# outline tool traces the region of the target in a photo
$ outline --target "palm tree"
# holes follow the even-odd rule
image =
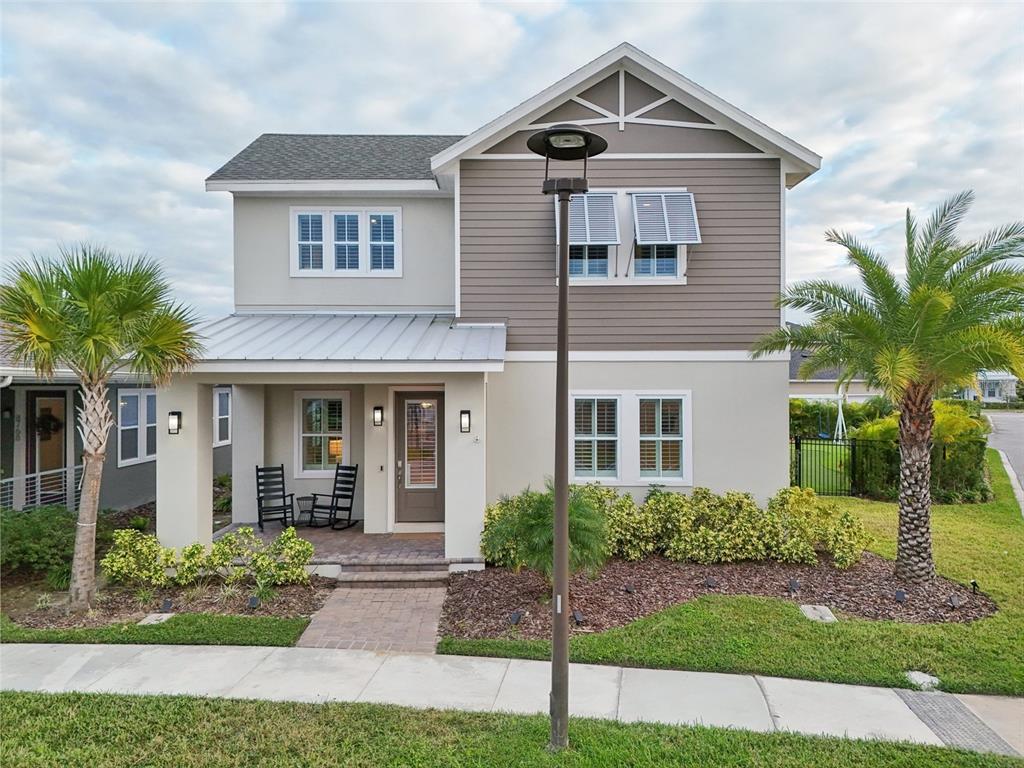
[[[113,374],[126,371],[161,385],[174,373],[191,367],[200,349],[192,311],[171,299],[170,286],[156,263],[144,257],[122,258],[103,248],[85,244],[72,249],[60,248],[61,260],[34,260],[11,263],[0,286],[0,348],[18,364],[31,365],[40,377],[50,379],[58,367],[69,369],[79,378],[83,400],[78,412],[78,427],[83,445],[83,476],[70,588],[71,610],[86,610],[95,595],[95,531],[103,465],[109,432],[115,422],[108,403],[108,384]]]
[[[754,348],[755,357],[791,347],[810,351],[800,373],[805,378],[822,369],[839,368],[841,383],[860,377],[883,391],[899,410],[900,474],[897,576],[910,584],[934,577],[930,527],[930,479],[934,397],[942,387],[970,385],[980,369],[1008,369],[1024,375],[1024,267],[1018,259],[1024,255],[1024,221],[1000,227],[972,242],[962,242],[955,232],[974,199],[968,190],[944,202],[921,227],[908,209],[906,216],[905,277],[898,277],[880,256],[847,233],[829,230],[825,240],[843,246],[862,283],[858,288],[827,280],[808,281],[793,286],[780,297],[781,307],[806,310],[814,320],[807,325],[779,329],[765,336]]]

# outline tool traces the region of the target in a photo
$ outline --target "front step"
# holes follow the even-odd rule
[[[370,562],[337,563],[342,573],[371,572],[400,572],[404,573],[427,572],[439,572],[448,573],[449,570],[447,560],[428,561],[420,560],[390,560],[383,562],[376,563]]]
[[[447,568],[443,570],[391,570],[359,571],[343,570],[336,576],[338,588],[418,588],[443,587],[447,585],[449,576]]]

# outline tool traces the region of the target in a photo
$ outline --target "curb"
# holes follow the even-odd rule
[[[996,449],[1000,456],[1003,466],[1006,471],[1018,505],[1023,517],[1024,515],[1024,491],[1014,469],[1011,464],[1007,455],[1002,449]]]

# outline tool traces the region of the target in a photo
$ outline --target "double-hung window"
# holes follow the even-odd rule
[[[216,447],[231,444],[231,387],[214,387],[213,392],[213,446]]]
[[[333,477],[335,464],[345,464],[348,456],[349,412],[347,391],[327,392],[297,392],[295,396],[296,432],[296,477]]]
[[[697,244],[701,242],[693,194],[688,192],[633,192],[631,195],[635,234],[636,249],[633,271],[633,276],[672,278],[680,277],[681,248],[689,244]]]
[[[575,397],[574,402],[574,456],[575,476],[581,478],[617,478],[619,473],[619,419],[618,415],[619,399],[614,397]]]
[[[639,443],[640,477],[673,478],[681,478],[683,474],[683,402],[682,398],[660,397],[641,397],[639,401]]]
[[[395,215],[390,213],[373,212],[369,214],[370,232],[370,271],[394,271],[396,262],[396,240]]]
[[[122,467],[154,460],[156,454],[156,430],[157,414],[155,390],[147,388],[120,388],[118,392],[118,466]]]
[[[291,208],[290,276],[295,277],[400,277],[402,273],[401,208],[371,208],[347,207],[343,209],[327,208]]]
[[[334,232],[335,270],[358,270],[360,265],[359,250],[359,214],[354,212],[333,212]]]
[[[610,272],[609,261],[620,241],[616,199],[616,192],[595,192],[570,197],[569,216],[569,274],[571,278],[607,278]],[[560,237],[556,200],[556,239]]]
[[[297,219],[298,270],[322,270],[324,266],[323,259],[323,215],[319,213],[299,213]]]

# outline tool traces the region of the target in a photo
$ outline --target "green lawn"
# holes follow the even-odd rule
[[[411,710],[377,705],[281,703],[169,697],[136,697],[107,695],[4,693],[0,695],[4,725],[0,745],[0,763],[6,766],[120,767],[139,766],[185,768],[251,766],[413,766],[421,768],[432,766],[660,766],[665,765],[848,768],[973,768],[1020,765],[1018,761],[939,748],[712,729],[576,720],[570,726],[570,749],[557,755],[545,750],[549,724],[546,717]]]
[[[205,614],[178,614],[163,623],[154,625],[120,624],[97,628],[53,629],[31,629],[18,626],[5,616],[0,616],[0,641],[15,643],[111,643],[288,646],[292,647],[310,621],[306,618],[284,618],[253,616],[236,616]]]
[[[851,619],[828,625],[807,621],[792,602],[762,598],[710,596],[675,607],[615,630],[572,638],[571,658],[580,662],[761,674],[841,682],[907,687],[903,672],[914,668],[937,675],[945,691],[1024,695],[1024,665],[1019,662],[1024,644],[1024,523],[997,453],[989,449],[988,458],[996,500],[987,504],[934,507],[933,518],[935,558],[940,573],[965,583],[973,578],[1001,607],[995,616],[969,624],[916,625]],[[862,518],[876,540],[871,548],[886,557],[895,557],[896,504],[845,498],[835,500]],[[550,654],[547,641],[444,639],[439,644],[440,653],[545,658]]]

